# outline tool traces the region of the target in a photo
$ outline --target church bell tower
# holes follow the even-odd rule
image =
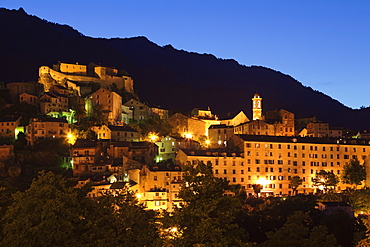
[[[259,94],[254,94],[254,97],[252,99],[252,106],[253,120],[262,120],[262,99]]]

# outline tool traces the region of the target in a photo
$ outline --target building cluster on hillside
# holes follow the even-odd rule
[[[179,113],[169,116],[169,111],[158,107],[151,107],[138,99],[134,92],[133,79],[126,73],[113,68],[105,67],[91,63],[87,65],[59,63],[52,68],[45,66],[39,67],[39,82],[13,82],[5,85],[12,104],[22,103],[36,106],[42,115],[32,117],[27,124],[22,123],[22,117],[15,115],[0,116],[0,136],[16,139],[19,133],[23,132],[29,145],[34,145],[38,140],[48,138],[57,138],[73,139],[73,130],[78,124],[81,115],[92,116],[97,108],[106,119],[106,123],[92,126],[90,130],[96,134],[96,138],[71,140],[71,155],[70,160],[74,176],[78,181],[78,187],[90,182],[94,184],[88,196],[95,197],[108,190],[128,188],[135,192],[139,200],[151,209],[170,209],[181,204],[178,194],[183,183],[182,168],[187,164],[194,164],[199,161],[212,164],[214,175],[240,185],[245,189],[248,195],[254,195],[253,185],[262,184],[261,194],[279,196],[292,194],[290,181],[293,176],[299,176],[304,181],[298,189],[298,193],[314,193],[316,189],[312,181],[320,170],[326,170],[340,176],[345,164],[354,158],[369,167],[370,142],[368,133],[359,133],[353,138],[349,138],[343,128],[335,128],[313,117],[295,118],[295,114],[283,109],[263,112],[261,95],[255,94],[252,99],[252,120],[243,112],[216,115],[209,109],[194,108],[189,116]],[[132,126],[130,122],[144,120],[154,116],[165,121],[172,127],[172,133],[159,139],[149,139]],[[12,156],[14,149],[13,145],[2,145],[0,149],[0,161],[4,161]],[[346,184],[338,184],[337,190],[345,189]],[[124,99],[123,95],[131,94],[131,99]],[[370,176],[365,183],[370,184]]]

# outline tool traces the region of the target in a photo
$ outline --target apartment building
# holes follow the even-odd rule
[[[69,125],[66,119],[64,118],[51,118],[44,117],[40,118],[32,118],[28,126],[27,137],[31,146],[32,146],[37,139],[48,138],[66,138],[68,134],[70,131]]]
[[[182,176],[182,171],[180,166],[171,164],[157,164],[152,166],[145,166],[141,169],[140,174],[140,180],[138,194],[139,192],[139,200],[146,205],[147,209],[158,210],[167,210],[172,211],[174,206],[179,205],[182,201],[178,198],[178,194],[183,183]]]
[[[188,161],[192,162],[198,160],[205,162],[211,162],[213,166],[215,176],[224,178],[230,181],[231,184],[241,184],[246,189],[248,194],[253,195],[253,185],[258,184],[263,184],[262,194],[271,195],[288,195],[292,193],[290,186],[290,179],[294,176],[298,176],[303,179],[303,183],[298,189],[298,193],[313,193],[318,189],[314,187],[312,180],[320,170],[330,171],[339,176],[343,170],[344,165],[352,159],[358,159],[361,164],[369,165],[370,144],[368,140],[360,139],[350,139],[295,137],[246,135],[237,135],[233,137],[234,145],[240,146],[241,154],[233,153],[190,150],[182,150],[177,157],[178,162],[183,165]],[[339,190],[345,189],[347,185],[339,183],[336,189]],[[369,184],[370,179],[369,175],[365,184]]]

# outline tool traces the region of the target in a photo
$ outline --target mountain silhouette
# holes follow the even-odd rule
[[[332,125],[355,129],[366,129],[370,124],[370,108],[355,110],[347,107],[326,95],[302,84],[290,76],[268,68],[257,66],[245,66],[232,59],[221,59],[209,54],[199,54],[176,49],[169,45],[162,47],[155,44],[144,37],[107,39],[87,37],[71,27],[50,22],[27,14],[22,8],[18,10],[11,10],[0,8],[0,81],[6,82],[27,81],[36,81],[38,77],[38,68],[44,65],[51,66],[59,61],[69,63],[88,64],[92,62],[125,70],[134,78],[135,88],[141,100],[153,105],[158,105],[164,108],[189,110],[196,107],[201,108],[211,107],[213,113],[233,112],[243,110],[251,118],[251,99],[256,91],[263,99],[263,111],[279,109],[284,109],[294,113],[298,117],[316,116],[319,120],[328,122]]]

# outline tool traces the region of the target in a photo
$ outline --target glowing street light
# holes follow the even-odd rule
[[[158,135],[154,133],[149,133],[148,138],[149,138],[151,142],[156,142],[158,138]]]
[[[143,196],[139,193],[136,193],[136,198],[140,200],[142,197]]]
[[[67,142],[72,145],[76,142],[76,138],[72,133],[68,133],[67,136]]]
[[[190,139],[192,139],[193,135],[190,133],[185,133],[184,137],[185,135],[185,138]]]

